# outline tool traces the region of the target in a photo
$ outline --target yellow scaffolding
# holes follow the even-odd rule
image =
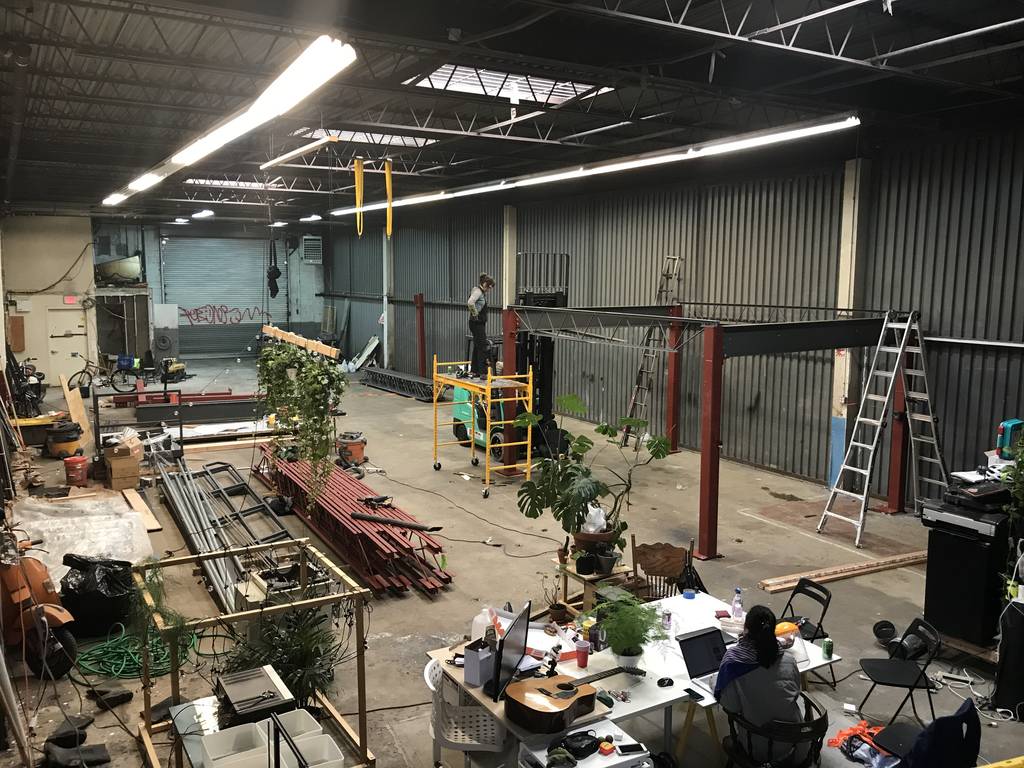
[[[504,469],[525,469],[526,480],[530,480],[531,468],[530,446],[532,439],[532,427],[526,427],[526,440],[509,443],[491,444],[492,427],[503,427],[513,422],[520,402],[526,411],[533,411],[533,375],[532,368],[525,374],[495,377],[488,371],[486,380],[462,378],[456,377],[454,371],[469,365],[468,361],[438,363],[436,354],[433,359],[433,446],[434,470],[441,470],[441,464],[438,457],[438,447],[464,444],[458,440],[438,442],[438,427],[453,427],[459,424],[465,424],[471,449],[471,465],[479,466],[476,444],[476,408],[479,403],[486,415],[485,444],[485,468],[483,498],[488,498],[492,472]],[[452,402],[452,422],[438,422],[439,401],[445,387],[462,388],[469,393],[469,400]],[[526,461],[510,465],[492,464],[492,453],[510,447],[525,446]],[[456,405],[470,405],[470,420],[455,420],[454,410]],[[495,420],[491,405],[501,403],[502,420]],[[507,412],[504,403],[513,403],[512,418],[505,418]]]

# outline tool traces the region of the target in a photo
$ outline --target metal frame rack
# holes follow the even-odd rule
[[[519,403],[523,404],[524,410],[533,412],[534,392],[532,367],[524,374],[493,377],[489,369],[486,381],[458,378],[451,372],[460,367],[469,365],[468,361],[438,363],[436,354],[433,359],[433,446],[434,470],[441,470],[441,464],[438,459],[438,447],[462,444],[461,440],[438,442],[438,427],[453,427],[458,424],[466,425],[469,437],[472,466],[479,466],[479,459],[476,454],[475,425],[477,403],[484,409],[486,416],[486,435],[484,488],[482,492],[483,498],[488,498],[492,472],[504,470],[510,472],[520,469],[525,469],[526,480],[530,480],[531,468],[530,446],[532,442],[532,427],[527,427],[525,440],[502,443],[502,448],[526,447],[526,461],[509,464],[502,464],[492,468],[490,438],[492,427],[497,426],[509,427],[514,420]],[[470,400],[464,401],[452,400],[453,413],[452,422],[438,422],[438,408],[442,393],[448,387],[459,387],[469,392]],[[494,420],[491,407],[495,403],[516,403],[512,419]],[[454,405],[471,405],[471,417],[469,421],[455,421]],[[501,397],[494,397],[494,389],[502,389]]]

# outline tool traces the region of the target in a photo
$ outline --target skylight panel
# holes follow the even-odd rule
[[[529,75],[518,75],[504,72],[450,64],[444,64],[427,77],[417,82],[417,86],[507,99],[511,101],[532,102],[543,104],[558,104],[588,94],[586,98],[613,90],[607,87],[596,89],[596,85],[566,80],[562,81]],[[415,78],[404,82],[412,83]]]

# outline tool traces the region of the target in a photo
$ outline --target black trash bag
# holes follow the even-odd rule
[[[63,606],[71,613],[75,620],[68,626],[76,637],[104,637],[112,625],[125,622],[129,613],[132,579],[130,562],[70,554],[65,554],[62,563],[72,569],[61,579],[61,597]]]

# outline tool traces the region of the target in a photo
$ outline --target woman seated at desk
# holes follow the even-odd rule
[[[783,652],[775,636],[776,616],[767,606],[757,605],[751,608],[745,620],[743,636],[726,651],[720,666],[714,693],[716,698],[726,710],[739,715],[752,724],[762,726],[772,721],[791,722],[803,722],[799,702],[801,687],[801,677],[797,664],[790,655]],[[767,739],[754,735],[752,739],[753,759],[764,761],[769,759]],[[743,748],[747,746],[746,734],[737,726]],[[798,763],[805,754],[795,754],[792,759]],[[806,745],[798,745],[799,752],[806,753]],[[780,757],[778,745],[772,758]]]

